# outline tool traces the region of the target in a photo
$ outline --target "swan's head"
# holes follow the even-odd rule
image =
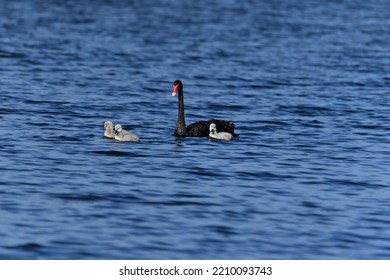
[[[120,124],[116,124],[115,127],[115,133],[118,133],[122,131],[122,126]]]
[[[105,131],[106,130],[113,130],[113,123],[110,121],[106,121],[104,124]]]
[[[209,127],[210,132],[215,133],[216,133],[216,124],[215,123],[211,123]]]
[[[174,81],[173,85],[173,89],[172,96],[174,96],[181,90],[183,90],[183,85],[181,81],[179,80],[175,80],[177,81]]]

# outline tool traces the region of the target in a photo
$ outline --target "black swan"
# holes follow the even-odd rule
[[[185,123],[184,106],[183,85],[180,80],[176,80],[173,84],[173,89],[172,96],[178,95],[178,117],[174,134],[177,137],[209,137],[209,128],[210,124],[214,123],[217,127],[217,132],[228,132],[234,135],[234,124],[232,121],[218,120],[212,119],[212,120],[196,122],[186,127]]]

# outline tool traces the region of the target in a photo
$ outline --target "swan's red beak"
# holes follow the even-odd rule
[[[173,88],[172,96],[175,96],[178,92],[179,85],[174,85]]]

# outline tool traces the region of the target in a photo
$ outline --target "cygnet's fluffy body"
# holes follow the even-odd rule
[[[226,140],[231,140],[233,139],[233,135],[231,133],[227,132],[217,132],[217,128],[215,123],[211,123],[209,129],[210,130],[209,137],[213,139]]]
[[[118,141],[130,141],[135,142],[139,141],[139,137],[132,133],[128,131],[124,130],[120,124],[116,124],[115,127],[115,139]]]
[[[113,123],[110,121],[106,121],[104,124],[104,129],[105,129],[104,133],[104,137],[108,138],[113,139],[115,138],[115,134],[113,130]]]

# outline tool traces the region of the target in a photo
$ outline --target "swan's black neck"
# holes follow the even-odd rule
[[[174,135],[177,136],[187,136],[188,132],[187,132],[185,123],[184,106],[184,102],[183,89],[181,86],[178,91],[178,116],[175,130]]]

